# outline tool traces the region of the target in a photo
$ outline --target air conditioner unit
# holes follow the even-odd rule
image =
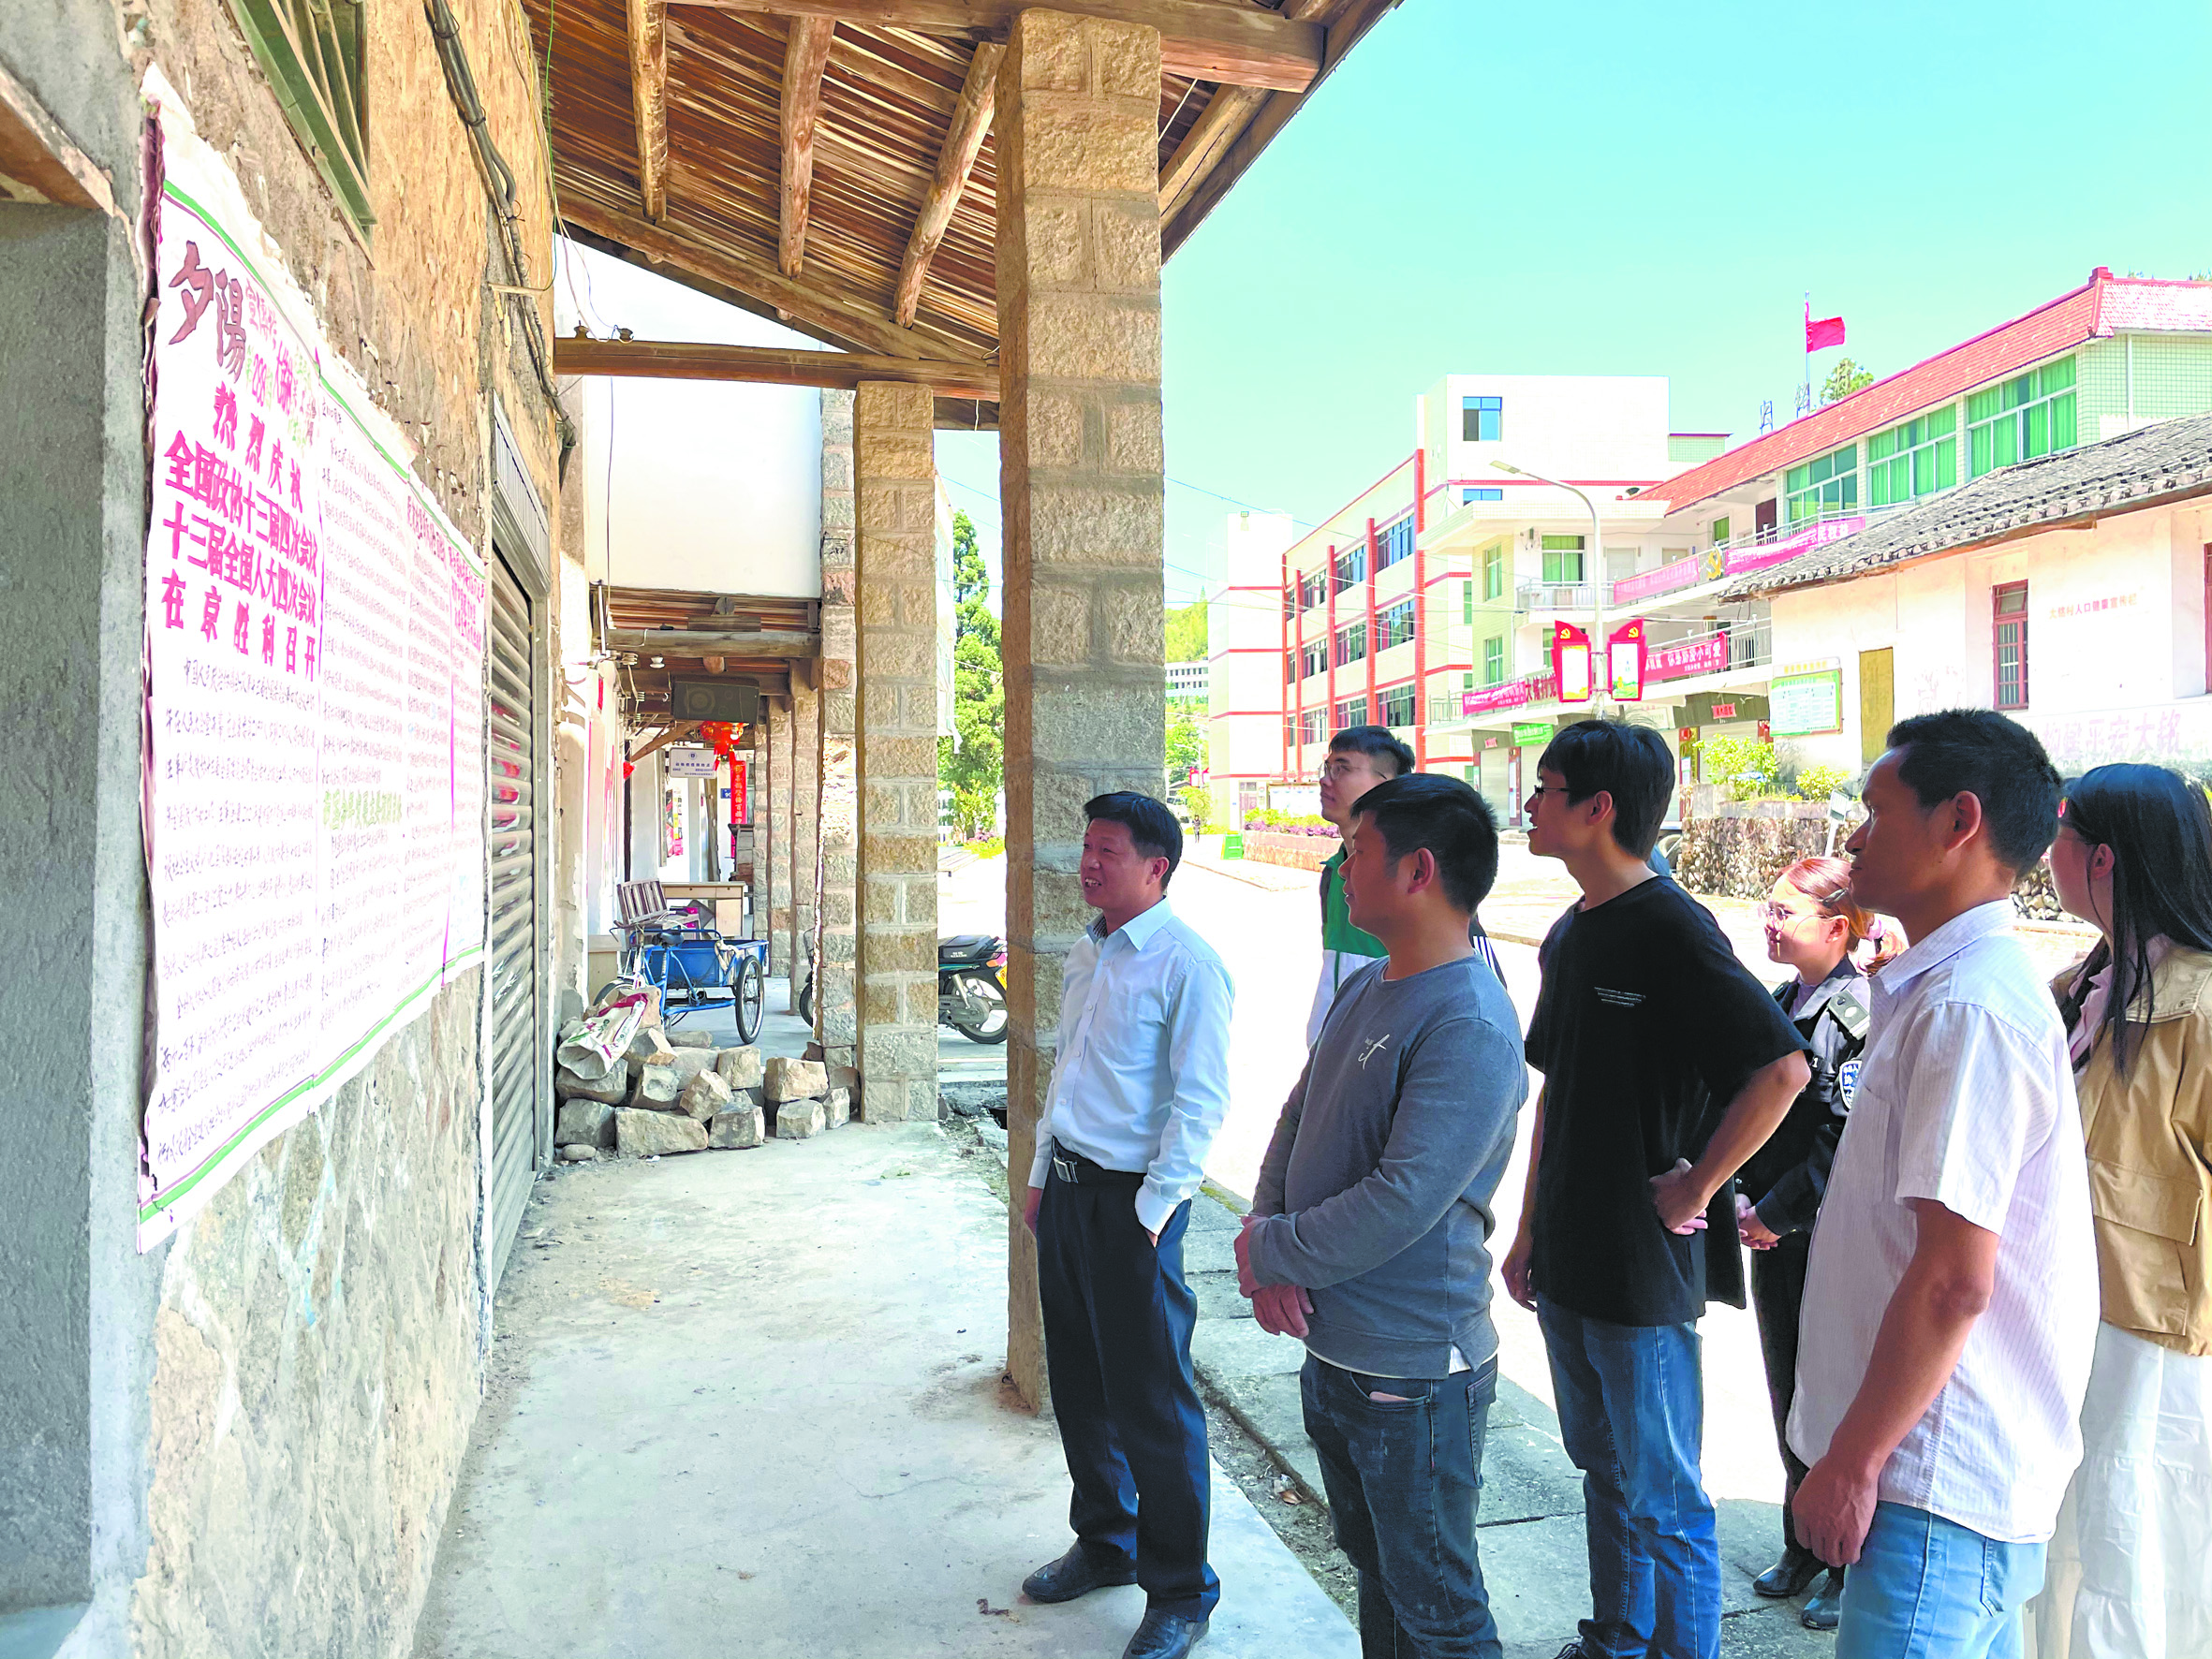
[[[676,721],[707,721],[744,725],[756,724],[759,717],[759,688],[755,682],[725,678],[671,679],[671,715]]]

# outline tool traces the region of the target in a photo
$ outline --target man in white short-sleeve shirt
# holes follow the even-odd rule
[[[1897,917],[1915,944],[1874,976],[1872,1033],[1810,1250],[1791,1441],[1811,1469],[1796,1502],[1799,1532],[1824,1560],[1848,1564],[1837,1659],[1967,1659],[2020,1652],[2019,1610],[2042,1585],[2043,1550],[2082,1446],[2077,1427],[2098,1319],[2098,1282],[2083,1141],[2063,1027],[2042,979],[2012,932],[2011,888],[2056,833],[2058,778],[2034,736],[1993,711],[1954,711],[1902,722],[1865,783],[1866,823],[1848,842],[1856,903]]]

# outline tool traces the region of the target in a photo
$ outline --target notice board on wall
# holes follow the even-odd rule
[[[138,1242],[150,1249],[195,1212],[265,1143],[317,1107],[483,951],[485,573],[482,563],[412,475],[407,443],[317,330],[313,315],[221,159],[198,139],[173,92],[155,75],[164,175],[153,226],[158,306],[152,344],[152,525],[146,561],[146,774],[142,811],[154,919],[155,1039],[141,1133]]]

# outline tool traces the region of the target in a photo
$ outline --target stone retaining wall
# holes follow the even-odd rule
[[[1247,831],[1244,836],[1245,855],[1247,860],[1295,869],[1319,872],[1325,861],[1336,852],[1341,844],[1337,838]]]

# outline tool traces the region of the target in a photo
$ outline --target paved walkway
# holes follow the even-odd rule
[[[643,1659],[908,1659],[921,1655],[1114,1658],[1142,1616],[1143,1592],[1128,1587],[1052,1608],[1021,1599],[1022,1577],[1066,1548],[1067,1479],[1054,1427],[1002,1403],[1006,1286],[1005,1211],[932,1123],[839,1131],[750,1151],[573,1166],[539,1186],[499,1300],[490,1383],[442,1544],[415,1652],[424,1659],[631,1655]],[[1359,1644],[1349,1624],[1235,1487],[1216,1474],[1213,1558],[1226,1589],[1204,1652],[1217,1659],[1353,1659]]]

